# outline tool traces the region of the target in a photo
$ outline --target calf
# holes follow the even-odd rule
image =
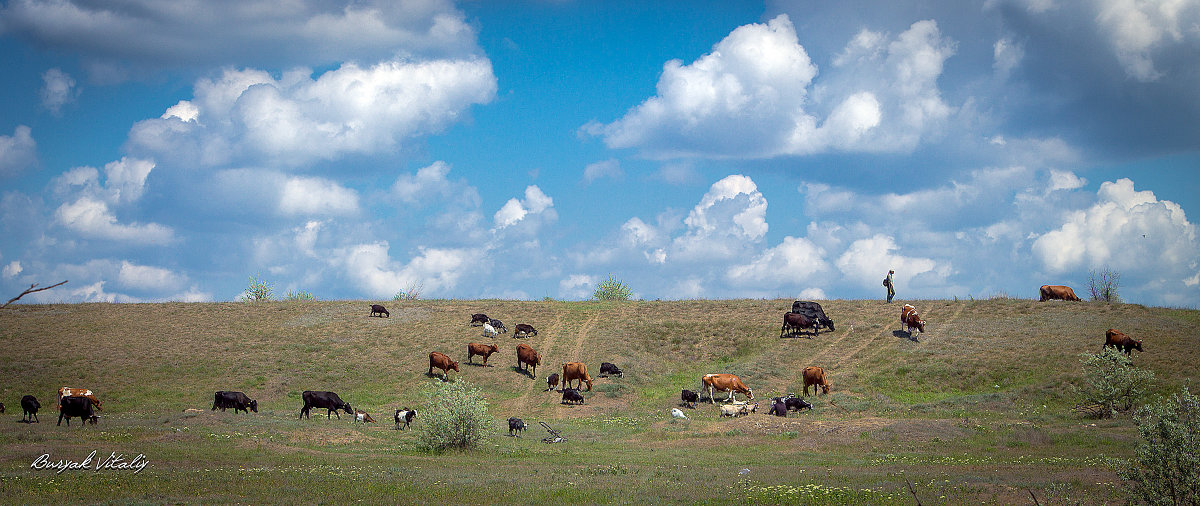
[[[355,408],[355,422],[370,423],[377,423],[370,414],[364,411]]]
[[[79,396],[68,396],[60,398],[60,414],[57,425],[61,426],[63,419],[66,418],[69,427],[71,417],[81,417],[81,426],[89,421],[95,426],[98,419],[93,408],[93,403],[90,398]]]
[[[686,389],[681,389],[681,405],[691,408],[695,409],[695,404],[699,399],[699,393]]]
[[[22,421],[26,423],[40,423],[37,417],[37,413],[40,408],[40,404],[34,395],[24,395],[21,400],[21,404],[24,412]]]
[[[813,386],[814,395],[817,393],[816,387],[820,386],[822,391],[821,395],[828,394],[830,385],[825,372],[823,368],[814,366],[809,366],[802,371],[804,386],[804,395],[807,396],[809,386]]]
[[[484,357],[483,358],[483,364],[486,365],[487,361],[491,354],[498,352],[498,346],[494,344],[488,344],[488,345],[476,343],[468,343],[468,363],[473,363],[472,358],[477,355]]]
[[[217,391],[214,396],[213,411],[220,409],[224,412],[227,408],[231,408],[235,409],[235,414],[239,411],[244,411],[248,414],[250,411],[257,412],[257,402],[239,391]]]
[[[584,399],[578,390],[570,388],[564,388],[563,391],[561,404],[584,404]]]
[[[518,367],[528,373],[532,378],[536,378],[536,368],[540,363],[540,354],[531,347],[525,343],[521,343],[516,347]],[[533,371],[528,371],[530,366]]]
[[[546,391],[552,391],[558,386],[560,377],[558,373],[553,373],[547,377],[547,383],[548,387]]]
[[[486,314],[481,313],[477,313],[472,315],[470,325],[475,326],[478,324],[483,324],[487,323],[490,319]]]
[[[443,370],[443,379],[448,381],[448,371],[452,369],[459,373],[459,364],[451,359],[445,354],[436,351],[429,354],[429,369],[427,375],[433,377],[432,369],[436,367]]]
[[[497,319],[489,319],[488,324],[492,326],[495,330],[501,333],[506,333],[507,329],[504,323]]]
[[[340,414],[336,411],[343,410],[348,414],[354,414],[353,410],[349,404],[341,400],[337,393],[326,391],[303,391],[302,398],[304,404],[300,413],[300,418],[309,417],[311,408],[322,408],[327,409],[327,420],[331,414],[336,415],[340,420]]]
[[[390,313],[384,306],[376,304],[371,304],[371,311],[369,316],[390,317]]]
[[[395,417],[396,430],[402,430],[402,424],[404,428],[408,428],[410,425],[412,420],[416,418],[417,414],[414,410],[404,407],[405,408],[396,410]]]
[[[623,374],[619,367],[614,364],[606,362],[602,362],[600,369],[599,377],[605,377],[609,375],[618,376],[623,376]]]
[[[809,328],[813,329],[814,336],[818,330],[818,320],[799,313],[789,312],[784,314],[783,325],[781,326],[780,337],[784,337],[785,333],[790,334],[802,331],[804,329]]]
[[[514,337],[522,336],[526,337],[533,336],[537,336],[538,332],[533,326],[526,324],[517,324],[514,331]]]
[[[526,423],[522,419],[514,417],[510,417],[508,420],[509,426],[509,430],[510,436],[518,435],[516,432],[524,431],[527,427]]]
[[[1142,341],[1133,339],[1119,330],[1109,328],[1106,332],[1106,340],[1103,348],[1113,346],[1129,355],[1134,348],[1142,353]]]

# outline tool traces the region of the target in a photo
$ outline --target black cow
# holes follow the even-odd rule
[[[511,417],[508,419],[510,436],[517,435],[516,432],[524,431],[527,427],[526,423],[522,419],[514,417]]]
[[[513,337],[517,337],[519,334],[523,334],[527,337],[530,336],[534,336],[538,335],[538,331],[532,326],[524,323],[516,325]]]
[[[560,377],[558,373],[553,373],[547,377],[547,383],[548,387],[546,391],[551,391],[555,389],[558,385]]]
[[[699,393],[686,389],[682,389],[681,392],[681,398],[682,402],[681,405],[691,408],[695,409],[695,404],[699,399]]]
[[[26,395],[21,398],[21,403],[24,413],[22,421],[28,423],[41,423],[37,418],[37,413],[40,408],[40,404],[34,395]]]
[[[81,417],[81,426],[89,421],[94,425],[98,422],[98,418],[95,414],[92,400],[86,397],[67,396],[60,399],[60,414],[57,426],[61,425],[65,416],[69,427],[71,417]]]
[[[390,317],[390,313],[384,306],[376,304],[371,304],[371,311],[369,316]]]
[[[251,411],[257,413],[257,404],[256,400],[251,399],[242,392],[238,391],[217,391],[214,396],[213,411],[219,408],[224,412],[228,408],[235,409],[235,414],[239,411],[244,411],[248,414]]]
[[[417,417],[417,413],[405,406],[404,408],[396,410],[394,420],[395,418],[396,430],[401,430],[402,424],[405,429],[410,426],[412,420]]]
[[[497,332],[502,333],[506,333],[507,329],[504,323],[497,319],[493,319],[489,318],[488,322]]]
[[[623,378],[623,374],[619,367],[614,364],[606,362],[602,362],[600,369],[599,377],[606,377],[607,375],[622,376]]]
[[[355,414],[349,404],[341,400],[339,396],[334,392],[322,391],[304,391],[302,394],[304,405],[300,413],[300,418],[304,418],[309,416],[310,409],[315,408],[322,408],[327,409],[327,420],[331,414],[336,415],[340,420],[340,415],[337,410],[342,409],[348,414]]]
[[[489,322],[490,318],[485,314],[481,313],[477,313],[472,315],[470,325],[474,326],[477,325],[481,325]]]
[[[794,301],[791,312],[803,314],[810,319],[816,320],[818,329],[823,326],[828,328],[831,332],[835,330],[833,320],[826,315],[819,303],[810,301]]]
[[[563,391],[561,404],[584,404],[584,399],[577,389],[569,388],[564,388]]]

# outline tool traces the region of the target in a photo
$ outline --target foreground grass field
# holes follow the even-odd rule
[[[1080,376],[1079,353],[1100,351],[1106,328],[1117,328],[1146,342],[1134,364],[1156,372],[1152,396],[1172,392],[1195,375],[1200,361],[1200,312],[1128,305],[999,299],[983,301],[911,301],[930,324],[916,342],[898,328],[901,302],[824,301],[838,330],[811,338],[779,338],[779,323],[791,300],[624,302],[419,301],[387,304],[391,319],[368,318],[369,302],[21,305],[0,311],[0,401],[8,407],[0,425],[0,502],[251,503],[367,502],[432,503],[915,503],[909,482],[922,504],[1031,503],[1030,491],[1044,504],[1120,502],[1124,486],[1113,471],[1131,458],[1137,435],[1127,415],[1097,422],[1072,413],[1071,386]],[[402,406],[420,407],[421,392],[442,380],[426,376],[429,351],[442,351],[463,364],[451,379],[468,381],[486,394],[496,425],[481,450],[433,455],[418,451],[414,431],[393,431],[390,412]],[[723,420],[707,402],[688,412],[689,421],[670,418],[682,388],[696,389],[704,372],[739,374],[760,399],[801,390],[800,370],[809,365],[824,366],[832,383],[831,394],[813,399],[815,410],[783,419],[762,414]],[[488,367],[466,365],[466,343],[489,341],[466,322],[474,312],[539,328],[539,335],[525,340],[543,355],[535,380],[514,369],[516,339],[502,333]],[[602,360],[621,365],[625,377],[597,379],[583,406],[563,406],[557,393],[545,392],[545,377],[569,360],[586,362],[594,378]],[[100,425],[57,427],[56,390],[62,386],[90,387],[105,402]],[[343,418],[297,420],[303,390],[331,390],[382,422],[365,426]],[[83,460],[95,450],[97,462],[115,453],[149,462],[140,473],[117,469],[56,471],[31,467],[45,453],[52,460]],[[209,411],[215,390],[242,390],[259,401],[259,414]],[[19,424],[21,395],[35,394],[43,404],[39,424]],[[507,438],[507,417],[520,416],[532,426],[522,438]],[[537,421],[545,421],[568,437],[568,443],[547,445]]]

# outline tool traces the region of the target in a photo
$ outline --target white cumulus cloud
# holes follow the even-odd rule
[[[494,221],[497,229],[503,229],[514,225],[524,220],[529,216],[548,214],[552,220],[555,215],[552,209],[553,199],[546,195],[537,185],[529,185],[524,192],[525,199],[511,198],[494,215]]]
[[[346,188],[335,182],[321,178],[290,177],[283,185],[279,202],[279,211],[286,215],[347,215],[357,213],[359,209],[358,195],[356,191]]]
[[[32,137],[30,127],[23,125],[17,125],[12,136],[0,135],[0,178],[11,177],[36,164],[37,160],[36,151],[36,142]]]
[[[57,68],[52,68],[42,74],[43,86],[39,93],[43,107],[55,114],[60,114],[62,106],[73,101],[78,93],[75,80],[68,74]]]

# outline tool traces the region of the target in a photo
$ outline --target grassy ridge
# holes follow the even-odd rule
[[[838,329],[812,338],[779,338],[779,324],[791,300],[632,302],[414,301],[388,304],[392,319],[368,318],[369,302],[341,301],[274,303],[22,305],[0,312],[0,394],[12,421],[20,417],[19,397],[33,393],[43,402],[42,424],[0,424],[0,440],[10,451],[0,457],[0,501],[51,499],[211,502],[325,501],[344,498],[414,502],[438,498],[467,502],[783,501],[886,503],[910,499],[904,480],[913,481],[923,502],[1026,501],[1029,489],[1051,499],[1111,500],[1120,496],[1112,466],[1131,456],[1135,433],[1125,417],[1094,423],[1071,414],[1070,385],[1079,377],[1079,353],[1100,351],[1105,328],[1117,328],[1146,342],[1134,363],[1156,372],[1155,394],[1173,390],[1194,375],[1200,356],[1200,312],[1140,306],[1001,299],[984,301],[913,301],[930,325],[916,342],[899,329],[899,305],[872,301],[824,301]],[[441,351],[461,362],[459,377],[483,389],[498,420],[518,415],[532,424],[526,438],[507,438],[499,423],[485,451],[432,457],[415,450],[411,434],[390,430],[390,422],[366,427],[338,420],[297,420],[302,390],[331,390],[385,422],[394,408],[418,405],[421,389],[439,380],[426,377],[428,352]],[[825,366],[833,385],[831,394],[814,400],[815,411],[782,419],[760,415],[722,421],[708,404],[687,412],[691,421],[674,421],[667,413],[683,388],[696,388],[704,372],[738,373],[760,398],[801,390],[800,370],[809,365]],[[516,340],[502,333],[488,367],[466,365],[466,343],[490,341],[466,323],[473,312],[539,328],[539,335],[525,340],[544,357],[535,380],[514,370]],[[598,379],[584,406],[562,406],[543,380],[566,361],[583,361],[596,376],[601,361],[615,362],[627,372],[622,378]],[[146,455],[152,462],[143,473],[30,470],[38,455],[80,459],[92,451]],[[55,427],[54,394],[59,386],[89,387],[104,400],[103,419],[98,427]],[[208,411],[215,390],[242,390],[259,401],[260,413],[248,416]],[[539,419],[568,435],[568,444],[543,445]],[[477,497],[462,497],[465,485],[488,492]],[[234,491],[220,485],[234,479],[245,484]]]

